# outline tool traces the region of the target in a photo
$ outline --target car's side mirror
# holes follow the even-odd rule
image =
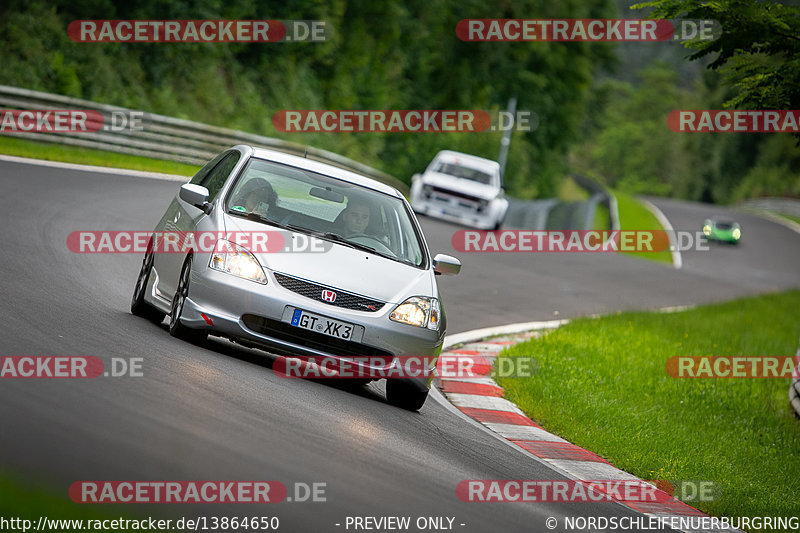
[[[435,274],[440,275],[456,275],[461,271],[461,261],[454,257],[442,254],[437,254],[433,259],[433,263]]]
[[[207,188],[199,185],[187,183],[181,186],[179,196],[182,200],[201,209],[207,213],[209,205],[208,201],[210,193]]]

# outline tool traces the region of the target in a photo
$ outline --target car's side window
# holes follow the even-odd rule
[[[190,181],[191,184],[202,185],[204,180],[208,175],[216,166],[227,154],[224,152],[216,156],[199,170]]]
[[[239,160],[241,155],[238,151],[228,152],[226,157],[220,162],[216,166],[206,177],[200,184],[206,187],[209,191],[209,201],[213,199],[221,189]]]

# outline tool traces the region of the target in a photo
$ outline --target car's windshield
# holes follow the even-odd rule
[[[225,209],[231,214],[245,216],[254,220],[307,232],[332,241],[351,246],[398,261],[418,266],[424,265],[423,246],[402,200],[364,187],[309,171],[252,157],[226,199]]]
[[[484,184],[492,184],[492,175],[483,171],[451,163],[440,162],[434,169],[435,172],[446,174],[460,178],[469,180]]]

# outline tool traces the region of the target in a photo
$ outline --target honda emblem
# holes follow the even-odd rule
[[[334,291],[328,290],[323,290],[321,294],[322,299],[327,302],[331,303],[335,302],[336,298],[336,294]]]

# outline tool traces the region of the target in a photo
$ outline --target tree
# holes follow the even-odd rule
[[[712,69],[718,69],[723,75],[726,83],[735,89],[734,96],[724,103],[725,107],[748,107],[756,109],[800,109],[800,9],[794,5],[788,5],[771,0],[656,0],[631,6],[635,9],[653,7],[652,16],[657,18],[678,19],[676,18],[715,20],[721,24],[721,35],[715,40],[688,40],[686,46],[696,51],[687,58],[694,60],[713,53],[718,54],[708,67]]]

